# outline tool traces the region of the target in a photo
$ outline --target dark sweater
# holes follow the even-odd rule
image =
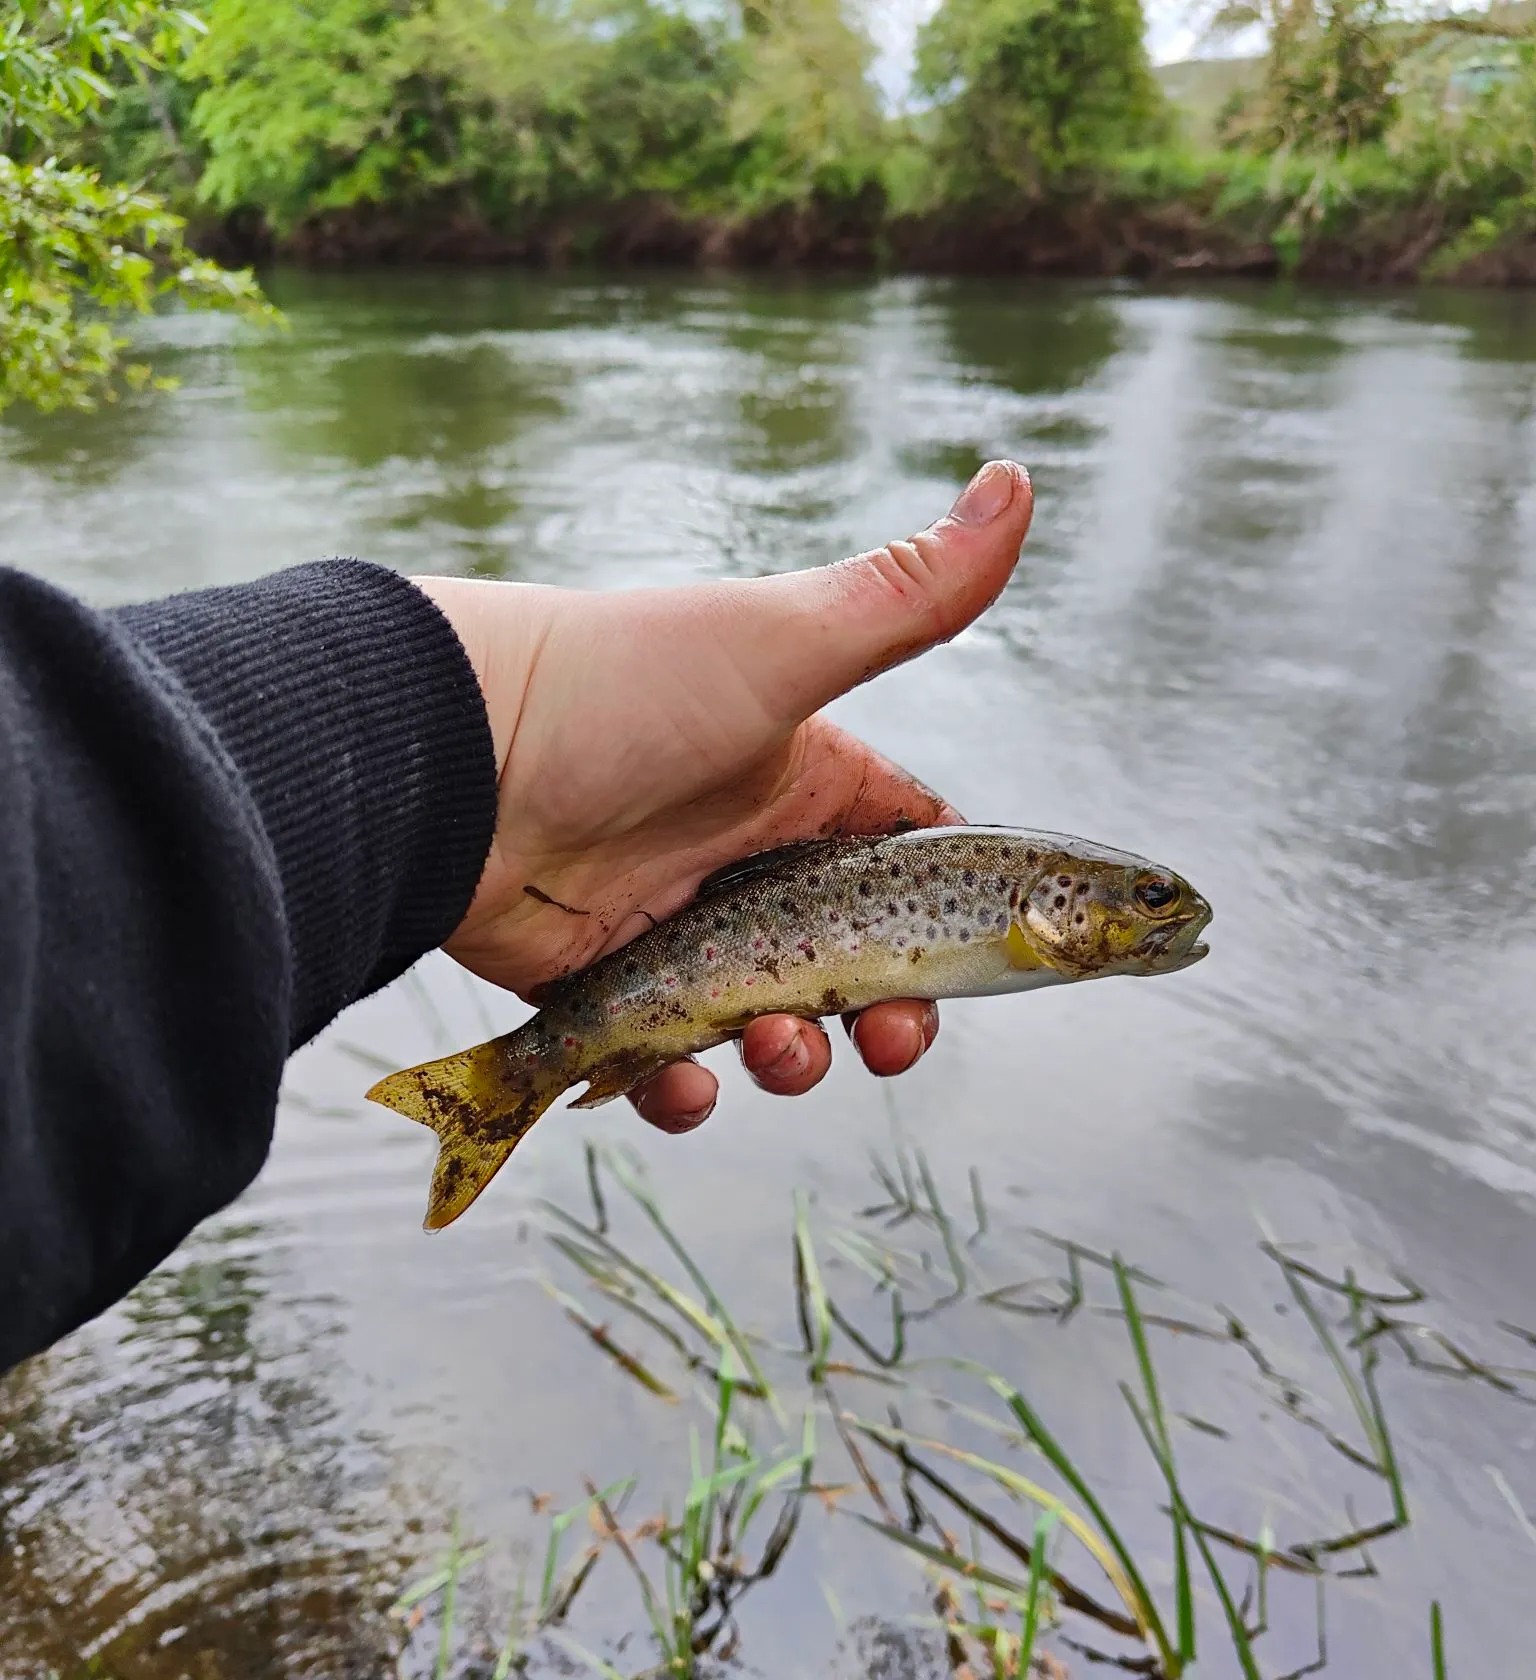
[[[39,1350],[126,1293],[200,1222],[242,1192],[265,1161],[285,1057],[350,1003],[383,985],[450,934],[471,900],[493,833],[496,794],[493,750],[479,687],[454,631],[425,595],[391,570],[342,559],[116,612],[96,612],[34,578],[0,569],[0,1370]]]

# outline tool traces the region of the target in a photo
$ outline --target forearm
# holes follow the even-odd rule
[[[117,1298],[256,1175],[268,1147],[284,1058],[351,1001],[384,984],[450,933],[471,898],[494,826],[495,764],[478,686],[451,627],[413,585],[378,568],[339,561],[277,574],[259,583],[98,615],[32,579],[0,572],[0,1369],[38,1349]]]

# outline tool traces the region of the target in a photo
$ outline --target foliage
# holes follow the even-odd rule
[[[1396,83],[1406,38],[1393,30],[1389,0],[1234,0],[1217,15],[1217,29],[1238,30],[1260,23],[1267,31],[1269,45],[1262,84],[1252,97],[1235,101],[1224,125],[1228,138],[1258,152],[1282,148],[1338,152],[1382,139],[1396,115]]]
[[[580,0],[568,7],[537,0],[447,0],[333,0],[321,8],[296,0],[211,0],[208,34],[188,66],[204,83],[192,119],[210,154],[202,191],[219,208],[254,205],[278,228],[289,228],[308,215],[363,205],[409,208],[459,197],[504,226],[532,222],[575,206],[660,192],[685,203],[748,211],[822,192],[855,191],[876,167],[880,118],[866,76],[869,46],[844,19],[836,0],[753,0],[737,23],[695,18],[650,0]]]
[[[113,98],[113,74],[142,78],[159,69],[199,25],[191,15],[142,0],[20,0],[0,31],[0,380],[0,409],[20,399],[42,409],[91,406],[116,394],[118,379],[139,387],[152,379],[148,367],[120,361],[126,342],[113,331],[109,316],[150,311],[159,300],[269,314],[252,279],[195,256],[184,241],[185,224],[154,195],[123,185],[109,185],[93,170],[62,166],[54,154],[56,143]]]
[[[868,76],[873,54],[867,37],[849,23],[839,0],[743,0],[743,71],[730,108],[731,136],[740,148],[735,181],[748,209],[787,198],[799,200],[817,191],[835,197],[854,197],[877,174],[883,123]]]
[[[1438,114],[1420,108],[1397,135],[1397,149],[1403,171],[1422,183],[1451,233],[1435,256],[1430,271],[1447,273],[1514,239],[1536,233],[1536,44],[1526,41],[1510,52],[1511,74],[1485,90],[1455,121],[1436,120]]]
[[[947,0],[921,32],[916,73],[920,90],[937,104],[933,149],[939,190],[945,199],[973,200],[1036,196],[1048,189],[1077,185],[1121,151],[1149,139],[1156,131],[1162,103],[1143,45],[1144,21],[1140,0]]]
[[[50,137],[98,110],[114,93],[109,79],[115,71],[142,75],[175,54],[201,25],[188,11],[168,8],[156,0],[13,0],[0,31],[0,150],[16,161],[25,161],[47,148]]]
[[[186,305],[261,311],[251,278],[194,255],[184,243],[182,220],[166,211],[154,195],[104,185],[92,172],[58,167],[53,160],[31,167],[0,156],[0,407],[19,399],[45,410],[66,406],[85,408],[112,394],[114,376],[139,389],[152,380],[147,365],[119,361],[125,344],[106,319],[81,313],[82,299],[100,312],[148,313],[160,298],[173,298]]]
[[[201,183],[203,195],[219,208],[256,203],[279,230],[302,214],[363,201],[383,202],[428,189],[443,178],[444,89],[425,74],[422,38],[405,0],[334,0],[318,7],[301,0],[213,0],[208,12],[210,29],[188,60],[187,71],[207,85],[193,108],[193,123],[209,150],[209,161]]]

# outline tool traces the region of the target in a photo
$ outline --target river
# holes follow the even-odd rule
[[[147,341],[180,389],[83,416],[0,419],[0,558],[108,604],[349,552],[399,567],[601,588],[755,574],[828,561],[926,525],[984,458],[1016,456],[1035,477],[1035,525],[1013,584],[976,630],[841,701],[834,712],[976,819],[1070,831],[1151,855],[1187,874],[1215,905],[1210,959],[1184,975],[950,1005],[938,1046],[910,1077],[876,1083],[846,1053],[817,1093],[792,1104],[755,1092],[724,1050],[719,1111],[690,1139],[654,1137],[623,1106],[547,1118],[466,1220],[433,1239],[419,1231],[432,1141],[361,1097],[376,1071],[472,1041],[524,1014],[438,956],[344,1017],[291,1062],[273,1156],[257,1184],[119,1308],[0,1385],[0,1675],[233,1680],[385,1673],[404,1634],[384,1607],[441,1552],[451,1521],[490,1549],[464,1593],[463,1661],[504,1621],[519,1556],[542,1557],[543,1503],[638,1469],[675,1488],[690,1415],[629,1382],[547,1298],[543,1200],[582,1204],[586,1138],[638,1151],[667,1211],[740,1320],[787,1334],[793,1191],[807,1187],[829,1219],[871,1201],[868,1155],[900,1130],[962,1201],[970,1167],[985,1190],[994,1283],[1039,1227],[1128,1260],[1285,1338],[1328,1427],[1359,1445],[1360,1433],[1263,1242],[1268,1233],[1327,1276],[1411,1277],[1432,1299],[1402,1311],[1500,1371],[1535,1365],[1536,1129],[1536,297],[1498,294],[1026,286],[950,282],[489,274],[275,275],[291,330],[265,338],[211,316],[156,322]],[[1451,1674],[1493,1680],[1529,1673],[1536,1563],[1536,1382],[1415,1369],[1401,1345],[1454,1365],[1442,1342],[1412,1331],[1384,1345],[1380,1382],[1413,1519],[1328,1590],[1329,1671],[1361,1680],[1429,1673],[1428,1602],[1443,1603]],[[777,1676],[930,1673],[901,1622],[925,1608],[918,1563],[831,1511],[742,1610],[746,1672]],[[1289,1421],[1250,1365],[1212,1345],[1209,1367],[1164,1347],[1186,1410],[1220,1420],[1231,1441],[1194,1432],[1196,1502],[1219,1525],[1272,1523],[1283,1538],[1376,1521],[1386,1486]],[[1118,1390],[1123,1334],[1104,1313],[1060,1322],[966,1309],[930,1350],[983,1356],[1028,1389],[1155,1551],[1167,1545],[1143,1445]],[[1275,1633],[1275,1673],[1313,1649],[1310,1583]],[[1221,1610],[1203,1588],[1201,1623],[1218,1674]],[[431,1618],[404,1661],[431,1667]]]

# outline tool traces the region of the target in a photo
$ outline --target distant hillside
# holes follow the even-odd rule
[[[1258,84],[1262,63],[1259,58],[1208,58],[1182,61],[1156,67],[1154,72],[1167,98],[1184,115],[1187,138],[1198,144],[1213,143],[1215,118],[1233,92],[1248,90]]]

